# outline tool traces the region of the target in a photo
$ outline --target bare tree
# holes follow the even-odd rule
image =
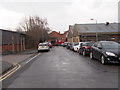
[[[48,26],[47,19],[43,19],[37,16],[31,16],[27,19],[26,17],[23,21],[23,22],[20,23],[20,26],[15,30],[20,31],[25,31],[26,34],[31,37],[32,41],[31,43],[34,43],[32,44],[33,46],[33,47],[37,45],[39,42],[43,42],[47,40],[48,36],[48,33],[46,32],[50,31],[50,28]]]

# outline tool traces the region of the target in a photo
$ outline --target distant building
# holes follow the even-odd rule
[[[12,31],[0,29],[0,34],[1,32],[0,36],[2,39],[2,41],[0,43],[0,51],[1,53],[8,52],[14,52],[21,51],[25,50],[26,46],[25,48],[26,45],[25,44],[26,35],[24,34]]]
[[[49,39],[47,40],[53,44],[57,43],[55,42],[60,42],[61,43],[66,41],[66,37],[67,31],[62,34],[59,33],[61,32],[52,31],[54,32],[51,32],[48,36]]]
[[[69,42],[73,42],[73,37],[74,25],[69,25],[69,27],[67,35],[67,41]]]
[[[105,25],[104,23],[98,24],[100,23],[96,24],[75,24],[73,29],[73,25],[71,30],[71,28],[68,29],[71,31],[73,31],[72,36],[72,37],[73,42],[88,41],[96,41],[96,36],[97,34],[98,41],[103,40],[107,40],[118,41],[118,39],[120,36],[120,34],[118,28],[118,23],[108,23],[108,21]],[[68,35],[67,39],[68,37],[68,40],[72,38],[70,37]],[[69,35],[71,32],[68,32]],[[70,25],[69,27],[71,27]]]

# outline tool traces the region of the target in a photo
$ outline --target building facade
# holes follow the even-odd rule
[[[75,24],[74,27],[73,31],[73,35],[72,39],[73,37],[73,42],[77,42],[88,41],[96,41],[105,40],[116,41],[117,43],[118,39],[119,41],[120,35],[118,27],[118,23],[108,23],[106,24],[102,23],[100,24]],[[70,37],[67,38],[70,39]]]
[[[69,27],[67,35],[67,41],[69,42],[73,42],[73,35],[74,25],[69,25]]]
[[[48,42],[52,42],[50,43],[55,44],[56,41],[61,42],[65,42],[66,40],[67,31],[62,34],[59,33],[61,32],[52,31],[54,32],[51,32],[48,36],[49,40],[48,38]]]

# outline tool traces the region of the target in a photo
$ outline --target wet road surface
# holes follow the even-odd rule
[[[116,65],[101,65],[101,63],[99,61],[95,60],[90,60],[88,56],[86,57],[83,56],[78,54],[79,53],[74,52],[62,47],[54,47],[48,52],[44,52],[38,56],[30,62],[24,66],[18,71],[11,76],[5,80],[3,82],[3,88],[117,88],[118,86],[118,66]]]

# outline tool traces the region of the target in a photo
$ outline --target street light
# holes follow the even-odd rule
[[[96,29],[96,43],[98,41],[98,37],[97,28]],[[91,20],[95,20],[97,26],[97,20],[92,18]]]

